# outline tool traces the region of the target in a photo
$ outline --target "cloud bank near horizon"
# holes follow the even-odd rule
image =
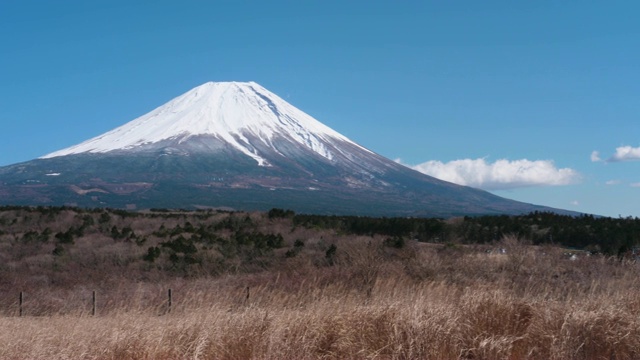
[[[461,159],[444,163],[440,161],[433,160],[409,167],[428,175],[457,184],[474,187],[486,190],[503,190],[536,186],[556,186],[574,184],[579,182],[581,177],[577,171],[569,168],[557,168],[552,160],[538,160],[532,161],[527,159],[513,160],[501,159],[491,163],[484,158],[477,159]]]

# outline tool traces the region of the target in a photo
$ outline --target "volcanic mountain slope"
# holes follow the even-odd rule
[[[512,214],[551,209],[504,199],[483,191],[438,180],[405,167],[364,148],[306,114],[254,82],[209,82],[193,89],[150,112],[118,128],[74,146],[44,156],[38,159],[0,168],[0,203],[20,205],[69,205],[95,207],[134,208],[222,208],[244,210],[262,210],[279,207],[307,213],[389,216],[442,216],[492,214]]]

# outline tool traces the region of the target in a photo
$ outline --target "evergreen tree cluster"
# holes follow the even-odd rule
[[[424,242],[457,242],[467,244],[478,244],[495,242],[507,235],[514,234],[530,240],[534,244],[554,244],[566,247],[584,249],[611,255],[623,254],[640,245],[640,219],[631,217],[621,218],[598,217],[591,215],[583,215],[577,217],[546,212],[534,212],[529,214],[516,216],[502,215],[481,216],[447,220],[431,218],[379,218],[347,216],[295,215],[293,219],[294,226],[323,229],[333,229],[341,233],[359,235],[372,235],[376,234],[390,236],[389,244],[401,244],[400,238],[409,238]]]

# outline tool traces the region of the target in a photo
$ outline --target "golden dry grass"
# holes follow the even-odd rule
[[[563,258],[559,249],[529,247],[509,239],[501,245],[510,247],[506,255],[484,253],[483,249],[451,248],[413,243],[401,250],[386,250],[376,243],[366,244],[355,241],[339,243],[338,258],[333,266],[315,264],[311,253],[287,259],[263,272],[187,279],[173,278],[155,282],[133,282],[123,278],[117,286],[100,289],[98,295],[98,316],[90,317],[90,289],[85,287],[32,289],[26,296],[25,317],[16,317],[16,303],[5,300],[0,321],[0,358],[15,359],[633,359],[640,358],[640,272],[637,264],[603,257],[584,257],[576,261]],[[173,288],[174,299],[171,313],[166,310],[167,288]]]

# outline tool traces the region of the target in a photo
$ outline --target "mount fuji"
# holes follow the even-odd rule
[[[480,190],[448,183],[417,172],[364,148],[293,106],[255,82],[209,82],[195,88],[142,116],[108,132],[76,145],[43,156],[37,159],[0,168],[0,204],[23,205],[63,205],[136,209],[155,208],[262,210],[278,207],[306,213],[384,216],[448,216],[491,214],[514,214],[535,211],[562,211],[505,199]]]

